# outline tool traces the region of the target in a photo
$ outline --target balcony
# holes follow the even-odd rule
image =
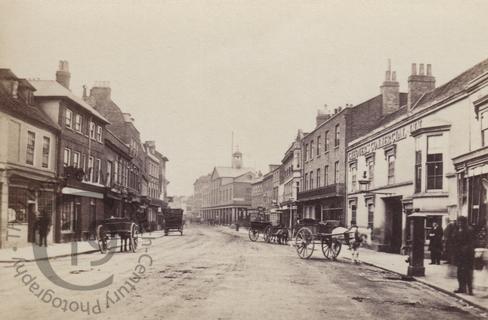
[[[299,191],[297,198],[298,201],[303,200],[310,200],[324,198],[343,196],[345,195],[345,188],[344,184],[340,183],[338,184],[334,184],[310,190],[304,191]]]

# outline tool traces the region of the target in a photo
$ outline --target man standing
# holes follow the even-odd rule
[[[474,234],[470,226],[469,228],[467,217],[462,216],[458,218],[458,227],[455,233],[456,261],[457,269],[457,276],[459,285],[458,289],[453,292],[458,293],[467,293],[472,296],[473,292],[472,288],[473,280],[474,256]]]
[[[433,222],[433,226],[429,234],[429,238],[430,242],[429,245],[429,249],[431,253],[431,261],[430,265],[435,264],[439,265],[440,263],[442,251],[442,245],[443,231],[441,227],[435,222]]]
[[[39,219],[38,224],[40,239],[40,246],[43,246],[43,243],[47,248],[47,236],[49,232],[50,224],[50,219],[48,215],[44,210],[40,215]]]

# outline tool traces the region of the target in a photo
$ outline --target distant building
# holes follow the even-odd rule
[[[57,174],[57,158],[60,129],[57,119],[53,121],[39,108],[33,97],[34,88],[27,80],[18,78],[10,69],[0,69],[0,143],[1,147],[0,155],[0,248],[11,247],[20,247],[35,241],[35,226],[40,213],[50,216],[51,222],[57,219],[55,198],[60,186]],[[48,241],[52,242],[54,232],[51,232]]]
[[[195,217],[199,219],[203,217],[203,211],[204,195],[208,194],[209,185],[211,177],[209,173],[208,175],[202,176],[197,179],[194,183],[193,204],[193,210]]]
[[[223,224],[230,224],[240,220],[249,220],[249,216],[248,211],[251,207],[251,192],[252,182],[256,179],[257,175],[254,169],[243,167],[242,153],[236,150],[233,154],[231,167],[215,167],[210,176],[209,188],[203,195],[203,201],[202,208],[204,220],[211,220]]]

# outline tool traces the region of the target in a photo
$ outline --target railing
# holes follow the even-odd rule
[[[298,193],[297,200],[302,200],[313,197],[320,196],[343,196],[345,193],[345,189],[344,184],[340,183],[338,184],[334,184],[318,188],[313,189],[311,190],[301,191]]]

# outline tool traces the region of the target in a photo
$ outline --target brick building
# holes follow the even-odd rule
[[[0,248],[22,246],[35,241],[35,227],[39,213],[48,215],[52,221],[56,216],[55,196],[59,189],[59,182],[56,175],[57,167],[56,158],[60,127],[56,121],[52,121],[36,104],[33,98],[34,87],[24,79],[19,79],[10,69],[0,69],[0,143],[2,147],[0,153]],[[52,242],[54,236],[52,231],[48,237],[48,242]]]
[[[63,187],[57,201],[58,214],[53,222],[55,233],[55,240],[62,242],[93,238],[95,234],[95,229],[98,221],[104,218],[104,195],[106,179],[106,158],[104,141],[105,127],[108,123],[107,119],[83,100],[72,93],[69,88],[70,74],[67,61],[61,61],[56,76],[56,80],[35,80],[29,81],[36,90],[34,94],[35,100],[44,113],[61,128],[59,147],[59,156],[57,160],[58,175],[62,182]]]
[[[210,181],[210,174],[199,177],[194,183],[193,204],[193,211],[195,214],[195,218],[201,219],[203,218],[202,211],[203,206],[204,202],[205,201],[204,196],[208,194],[208,190]]]
[[[143,185],[146,192],[148,179],[147,180],[145,161],[145,153],[139,132],[135,126],[133,117],[127,113],[123,113],[119,106],[111,99],[111,88],[107,82],[98,82],[90,91],[89,97],[84,93],[84,99],[98,112],[108,119],[111,123],[106,127],[125,144],[128,146],[131,159],[122,170],[126,174],[127,180],[127,197],[124,203],[123,216],[128,217],[136,221],[140,224],[145,224],[147,221],[147,204],[142,201],[141,196]]]
[[[300,211],[303,218],[312,218],[320,221],[325,220],[339,220],[345,225],[345,197],[346,165],[346,147],[349,142],[369,132],[371,128],[375,126],[379,119],[387,117],[394,112],[407,101],[407,94],[399,92],[399,87],[395,73],[388,69],[386,78],[381,87],[381,94],[355,106],[348,105],[344,108],[336,108],[333,113],[325,112],[319,112],[316,118],[316,127],[301,140],[303,163],[301,187],[297,198]]]

